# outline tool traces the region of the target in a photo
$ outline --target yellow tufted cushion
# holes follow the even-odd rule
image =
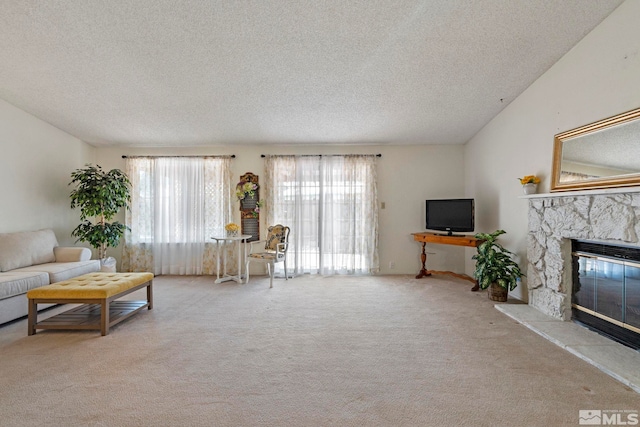
[[[97,299],[108,298],[118,294],[139,285],[147,282],[153,279],[154,275],[151,273],[93,273],[87,274],[68,280],[37,288],[28,291],[26,296],[30,299]]]

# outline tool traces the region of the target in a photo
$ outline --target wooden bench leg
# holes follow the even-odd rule
[[[153,293],[152,288],[153,280],[149,281],[147,288],[147,294],[148,310],[151,310],[153,307]]]
[[[29,299],[28,302],[28,336],[34,335],[36,331],[35,326],[37,322],[37,303],[33,299]]]
[[[109,325],[110,321],[109,316],[109,300],[104,298],[101,302],[101,335],[104,336],[108,334],[109,332]]]

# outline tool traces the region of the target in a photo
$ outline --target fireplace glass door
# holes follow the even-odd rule
[[[593,255],[588,253],[574,252],[574,274],[572,300],[574,318],[606,333],[612,335],[613,326],[606,325],[602,328],[603,321],[625,330],[622,335],[640,338],[640,263],[636,261],[628,261]],[[591,317],[597,318],[595,322],[589,322]]]
[[[625,304],[624,309],[625,317],[624,322],[629,325],[636,328],[640,333],[640,265],[635,266],[625,265]]]

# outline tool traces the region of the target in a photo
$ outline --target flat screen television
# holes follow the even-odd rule
[[[426,228],[430,230],[445,231],[450,235],[455,232],[470,232],[474,231],[474,199],[434,199],[430,200],[426,200]]]

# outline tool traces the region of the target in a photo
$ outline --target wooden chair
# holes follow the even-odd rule
[[[246,281],[248,284],[249,278],[249,262],[260,262],[266,264],[270,278],[270,288],[273,288],[273,278],[276,263],[283,262],[284,264],[285,280],[288,280],[286,258],[290,228],[279,224],[269,227],[266,240],[262,240],[250,242],[250,250],[247,256],[246,267]],[[264,243],[264,248],[257,252],[253,252],[259,243]]]

